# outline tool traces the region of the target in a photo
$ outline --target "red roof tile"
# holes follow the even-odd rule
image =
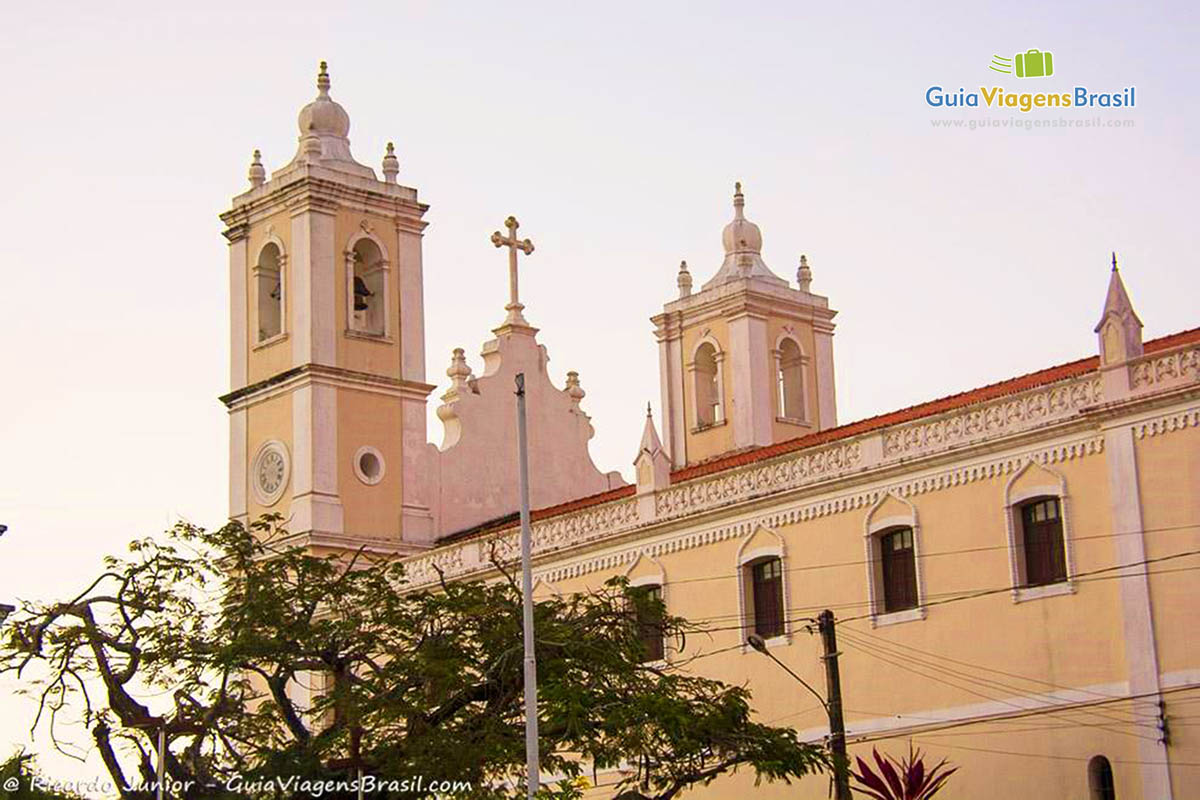
[[[678,483],[764,460],[795,451],[930,416],[1079,376],[1098,369],[1099,356],[1092,356],[898,410],[778,443],[753,448],[686,467],[671,473],[671,484]],[[533,511],[531,519],[537,521],[634,495],[637,487],[630,485]],[[472,539],[510,527],[518,521],[520,515],[513,513],[466,530],[448,535],[438,540],[439,545]],[[1144,351],[1149,354],[1181,345],[1200,341],[1200,327],[1144,342]]]

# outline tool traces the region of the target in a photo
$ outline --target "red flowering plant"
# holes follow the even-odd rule
[[[959,768],[949,767],[945,759],[930,768],[926,767],[921,751],[914,751],[910,745],[909,756],[902,761],[888,755],[882,756],[873,747],[874,769],[860,757],[856,757],[857,771],[851,773],[858,785],[858,791],[876,800],[929,800],[941,790],[947,780]]]

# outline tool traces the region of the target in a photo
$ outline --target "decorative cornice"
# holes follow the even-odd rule
[[[251,405],[308,384],[321,384],[406,398],[424,399],[437,387],[429,384],[316,364],[307,364],[286,370],[271,377],[231,392],[218,398],[232,411]]]
[[[1158,390],[1200,381],[1200,345],[1189,344],[1166,353],[1160,353],[1134,360],[1130,364],[1130,385],[1136,391]]]
[[[1103,401],[1100,378],[1089,377],[1028,392],[1023,394],[947,413],[935,418],[893,428],[884,432],[884,458],[923,455],[957,445],[965,444],[1027,430],[1076,416],[1083,410]]]
[[[415,189],[376,182],[371,187],[350,185],[344,182],[344,175],[317,168],[306,167],[288,176],[289,180],[280,184],[274,179],[264,186],[235,198],[233,207],[219,216],[227,226],[226,237],[237,236],[237,227],[253,224],[270,217],[285,208],[294,215],[313,210],[330,214],[343,209],[367,213],[392,219],[398,230],[421,233],[428,224],[421,218],[430,206],[418,201]]]
[[[945,414],[932,420],[885,429],[690,480],[654,494],[654,507],[640,506],[637,498],[623,499],[550,518],[533,526],[534,558],[546,565],[537,574],[551,582],[623,564],[643,553],[655,557],[742,536],[759,526],[780,527],[872,505],[887,493],[908,497],[1011,474],[1032,461],[1045,466],[1103,453],[1104,437],[1095,426],[1114,410],[1097,405],[1101,388],[1094,372],[1077,379],[1032,390]],[[513,527],[487,537],[439,548],[410,560],[410,578],[417,584],[437,578],[435,563],[448,577],[483,576],[490,572],[492,554],[501,561],[512,560],[518,551],[518,533]],[[1200,406],[1127,422],[1139,438],[1200,426]],[[713,518],[737,508],[738,519],[722,524]],[[1126,413],[1144,410],[1151,397],[1125,406]],[[569,563],[549,563],[569,550],[580,553]],[[584,551],[598,547],[615,548],[593,558],[581,557]],[[1058,436],[1056,442],[1039,444],[1035,437]],[[669,529],[687,526],[678,535],[663,537]],[[820,500],[796,497],[820,491]],[[1000,446],[1008,451],[993,456]]]

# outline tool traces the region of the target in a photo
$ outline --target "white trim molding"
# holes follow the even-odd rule
[[[868,510],[864,518],[863,538],[866,563],[869,608],[872,627],[881,627],[906,622],[925,619],[927,615],[922,563],[922,550],[918,512],[914,503],[890,491],[881,494]],[[882,535],[899,528],[911,528],[913,542],[914,576],[916,585],[917,605],[912,608],[889,612],[884,611],[881,539]],[[908,508],[908,513],[890,515],[885,517],[876,517],[876,512],[890,500],[894,500]]]
[[[735,557],[739,607],[740,641],[741,653],[747,653],[749,649],[746,639],[751,632],[751,621],[747,601],[751,589],[747,581],[748,568],[762,559],[775,557],[780,560],[783,628],[783,634],[765,640],[768,647],[790,644],[792,637],[792,625],[788,614],[791,608],[788,563],[784,539],[775,531],[763,525],[757,525],[750,528],[743,536]],[[749,551],[746,546],[761,533],[773,540],[772,544],[758,546]]]
[[[368,445],[362,445],[355,453],[353,459],[353,469],[356,476],[362,483],[371,486],[376,485],[382,481],[386,473],[386,462],[381,452],[375,447]],[[368,455],[373,456],[379,466],[374,475],[363,468],[363,458]]]
[[[1030,459],[1012,474],[1005,484],[1003,512],[1005,519],[1013,603],[1017,603],[1075,593],[1076,587],[1074,580],[1075,569],[1072,544],[1069,501],[1065,475],[1049,466]],[[1057,583],[1028,587],[1025,582],[1023,531],[1020,516],[1022,504],[1039,498],[1053,498],[1058,500],[1063,545],[1066,580]],[[1045,482],[1014,491],[1013,487],[1026,473],[1035,469],[1045,474]]]

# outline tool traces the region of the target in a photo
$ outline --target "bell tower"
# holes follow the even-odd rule
[[[317,80],[317,97],[299,112],[299,146],[293,159],[268,177],[257,150],[249,170],[249,186],[221,216],[229,246],[231,314],[231,391],[222,398],[230,413],[230,517],[247,522],[267,512],[280,513],[295,541],[326,551],[367,545],[382,552],[403,552],[429,544],[435,533],[422,461],[425,444],[425,402],[433,387],[425,383],[422,258],[423,216],[427,210],[414,189],[398,184],[399,162],[390,143],[382,162],[383,180],[351,156],[348,115],[330,96],[330,77],[323,61]]]
[[[762,235],[758,226],[744,217],[745,199],[739,183],[734,194],[734,218],[723,230],[724,259],[718,271],[696,293],[686,262],[681,263],[677,281],[680,295],[652,319],[659,346],[663,424],[672,465],[676,469],[728,453],[790,439],[836,426],[832,341],[834,312],[825,297],[811,293],[812,273],[805,256],[800,257],[796,288],[772,272],[762,258]]]

